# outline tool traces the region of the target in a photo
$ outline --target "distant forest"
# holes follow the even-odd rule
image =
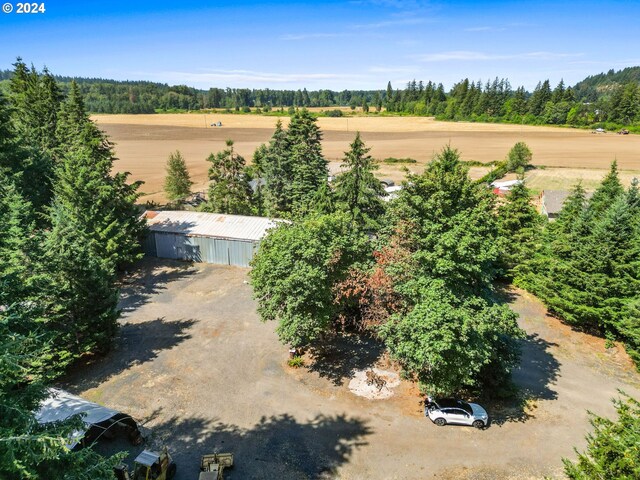
[[[396,90],[390,83],[383,90],[319,90],[315,91],[223,88],[198,89],[182,85],[175,86],[145,81],[119,81],[96,78],[75,78],[85,99],[88,111],[95,113],[145,113],[215,109],[268,112],[274,110],[294,107],[325,107],[348,106],[361,109],[365,112],[381,112],[383,108],[390,113],[434,116],[442,120],[456,120],[583,126],[600,126],[611,129],[624,126],[640,132],[640,67],[631,67],[618,71],[614,70],[588,77],[574,86],[566,86],[563,81],[553,86],[548,80],[540,81],[532,93],[521,87],[513,89],[507,79],[496,79],[485,82],[465,79],[456,84],[447,92],[441,83],[413,81]],[[55,76],[64,92],[68,91],[72,77]],[[0,84],[6,84],[13,72],[6,70],[0,72]]]

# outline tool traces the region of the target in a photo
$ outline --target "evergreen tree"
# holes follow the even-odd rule
[[[328,171],[327,162],[322,155],[321,146],[322,135],[314,117],[304,108],[292,117],[287,132],[287,140],[290,150],[290,163],[292,167],[293,177],[289,192],[292,204],[292,212],[303,213],[312,207],[312,201],[318,191],[328,180]]]
[[[618,417],[616,421],[591,414],[590,422],[595,430],[586,436],[587,442],[586,452],[578,454],[578,460],[574,463],[567,459],[563,459],[565,473],[570,480],[605,479],[630,479],[640,478],[640,455],[638,455],[638,445],[640,445],[640,402],[624,394],[622,399],[613,400]]]
[[[394,110],[390,109],[390,104],[392,103],[393,95],[393,91],[392,86],[390,80],[387,85],[385,98],[386,106],[387,110],[393,111]]]
[[[119,313],[117,309],[118,293],[114,286],[114,272],[97,253],[101,243],[86,232],[85,227],[61,201],[56,199],[52,208],[52,230],[46,235],[45,246],[46,255],[45,266],[48,271],[49,285],[44,288],[39,300],[45,305],[46,317],[46,328],[55,335],[55,342],[57,349],[57,368],[61,370],[70,361],[85,353],[106,350],[114,336],[117,329],[117,320]]]
[[[32,245],[32,233],[34,226],[30,219],[31,213],[31,205],[20,195],[11,179],[7,175],[0,171],[0,305],[9,305],[24,299],[29,286],[28,269],[31,262]]]
[[[613,161],[611,165],[610,170],[594,193],[589,202],[588,214],[591,216],[597,216],[603,213],[612,203],[616,198],[623,194],[624,189],[618,175],[617,162]]]
[[[547,102],[551,101],[552,95],[549,80],[545,80],[544,82],[538,84],[531,97],[529,100],[529,112],[535,116],[540,116],[544,109]]]
[[[372,173],[378,168],[373,159],[368,153],[371,149],[366,147],[358,132],[343,160],[341,167],[345,170],[335,178],[335,197],[340,208],[348,212],[351,218],[360,228],[375,229],[379,218],[384,212],[384,204],[382,198],[385,193],[381,183]]]
[[[265,179],[264,198],[265,209],[268,215],[274,216],[291,210],[291,197],[289,193],[293,179],[293,170],[292,168],[287,133],[283,128],[280,120],[277,121],[275,131],[264,153],[260,158],[260,170]]]
[[[61,96],[53,77],[47,72],[42,77],[33,67],[29,71],[19,57],[15,64],[14,73],[9,84],[9,99],[11,104],[10,127],[7,122],[6,112],[1,114],[0,122],[6,125],[3,134],[8,127],[20,147],[9,149],[13,158],[11,162],[13,173],[19,173],[21,178],[17,180],[21,192],[32,205],[36,219],[41,226],[47,225],[46,208],[50,203],[52,195],[52,183],[54,159],[54,150],[57,144],[55,133],[59,104]]]
[[[226,144],[228,148],[216,154],[211,154],[207,159],[211,164],[209,171],[210,184],[208,194],[208,200],[204,207],[204,211],[232,214],[249,214],[251,210],[251,191],[245,171],[245,161],[243,157],[234,152],[232,140],[227,140]]]
[[[483,185],[472,182],[468,175],[468,168],[461,163],[458,151],[447,145],[435,158],[422,175],[409,175],[402,191],[390,209],[394,225],[403,224],[407,225],[405,233],[406,241],[414,245],[416,263],[419,267],[420,277],[442,279],[452,291],[481,293],[492,289],[492,283],[497,272],[497,263],[499,252],[497,243],[497,224],[494,212],[494,197]]]
[[[193,183],[190,178],[186,163],[179,150],[170,154],[166,167],[166,173],[164,189],[168,199],[172,201],[182,200],[191,194],[191,187]]]
[[[112,145],[85,112],[83,99],[76,87],[62,105],[57,130],[61,147],[60,159],[56,169],[56,179],[54,188],[56,200],[84,229],[85,233],[97,242],[96,254],[104,259],[106,268],[114,269],[137,260],[141,257],[139,242],[145,232],[145,222],[139,218],[139,211],[135,204],[140,195],[138,191],[141,182],[127,183],[129,173],[111,173],[115,158]]]
[[[399,236],[406,253],[384,267],[383,272],[396,295],[402,299],[394,314],[380,325],[378,330],[393,358],[399,361],[407,373],[420,381],[424,389],[437,394],[451,394],[465,388],[487,387],[498,393],[508,383],[511,370],[518,363],[519,349],[514,340],[523,334],[516,324],[517,315],[492,299],[493,282],[497,274],[499,247],[493,197],[483,185],[471,181],[457,151],[447,146],[433,160],[422,175],[410,175],[399,196],[390,209],[394,232],[390,237],[389,248],[398,249],[392,240]]]
[[[511,276],[529,260],[535,252],[541,233],[542,219],[531,202],[531,194],[521,177],[522,182],[513,186],[507,195],[504,203],[498,209],[498,225],[503,253],[503,260],[505,267]]]

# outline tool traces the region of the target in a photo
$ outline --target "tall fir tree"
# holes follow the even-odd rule
[[[180,151],[176,151],[171,153],[167,162],[164,189],[168,199],[173,202],[179,201],[184,199],[190,195],[191,191],[192,182],[184,159]]]
[[[443,280],[448,288],[461,293],[481,293],[490,290],[498,270],[497,222],[494,213],[494,196],[482,185],[472,181],[468,175],[468,168],[460,160],[459,152],[447,145],[431,162],[423,174],[409,176],[398,198],[390,207],[392,224],[404,226],[405,240],[413,245],[415,260],[420,272],[420,277]]]
[[[275,216],[291,210],[291,198],[289,194],[289,190],[293,181],[293,172],[290,155],[289,145],[286,131],[282,126],[282,122],[278,120],[274,133],[265,151],[260,160],[260,170],[265,180],[264,197],[265,210],[268,215]]]
[[[58,368],[62,368],[72,360],[86,353],[107,350],[117,330],[117,320],[119,313],[117,309],[118,292],[114,285],[114,270],[96,253],[103,244],[87,232],[80,219],[60,201],[56,200],[52,208],[52,227],[45,239],[45,268],[52,273],[48,274],[49,284],[44,290],[40,300],[45,306],[46,314],[45,327],[53,333],[58,351],[56,360]]]
[[[334,182],[335,188],[335,197],[338,207],[348,212],[351,218],[360,228],[377,229],[379,219],[385,211],[382,198],[385,193],[381,183],[372,173],[378,168],[373,159],[368,153],[371,149],[366,147],[358,132],[343,160],[341,167],[345,170],[337,176]]]
[[[245,171],[245,159],[234,151],[232,139],[226,141],[227,148],[220,152],[210,155],[207,160],[211,163],[209,170],[210,183],[208,193],[208,199],[203,209],[209,212],[245,215],[251,213],[251,191]]]
[[[54,191],[57,203],[67,210],[84,229],[85,233],[98,243],[96,254],[103,258],[107,268],[114,269],[135,261],[141,256],[139,241],[145,233],[145,222],[139,218],[139,211],[135,204],[140,195],[138,190],[142,182],[128,183],[128,172],[112,173],[115,158],[112,145],[84,111],[84,102],[76,86],[62,105],[57,130],[61,145],[60,158],[57,164]]]
[[[322,134],[314,118],[308,110],[303,109],[292,116],[287,132],[287,140],[290,150],[293,177],[290,189],[290,195],[292,203],[292,212],[303,213],[311,209],[313,199],[318,191],[328,180],[328,169],[327,162],[322,155],[321,146]]]
[[[542,219],[531,202],[531,194],[522,177],[521,183],[514,185],[506,196],[505,201],[498,209],[498,228],[502,245],[503,261],[507,273],[510,277],[523,274],[522,270],[527,261],[532,257],[538,245],[542,231]]]

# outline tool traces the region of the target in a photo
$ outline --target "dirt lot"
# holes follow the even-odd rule
[[[375,158],[398,157],[410,157],[419,160],[419,164],[407,165],[416,173],[445,145],[449,143],[461,151],[463,159],[487,162],[504,158],[511,147],[518,141],[525,141],[534,152],[534,164],[548,166],[540,188],[558,188],[572,185],[582,176],[580,171],[586,170],[589,177],[602,178],[612,159],[617,158],[625,179],[640,175],[640,135],[593,134],[589,131],[559,128],[493,124],[439,122],[425,117],[344,117],[319,119],[319,124],[324,133],[323,150],[334,171],[357,130],[361,131],[363,139],[372,148],[371,153]],[[204,161],[210,153],[222,150],[226,139],[234,139],[237,152],[250,160],[257,145],[269,141],[278,118],[254,115],[159,114],[155,115],[98,115],[93,117],[116,144],[116,153],[120,159],[115,166],[119,170],[132,172],[132,179],[145,181],[144,191],[149,195],[146,199],[163,200],[162,189],[166,161],[170,152],[179,149],[183,154],[197,189],[203,189],[207,178],[208,162]],[[400,181],[404,175],[398,165],[382,165],[378,175]],[[479,178],[485,169],[472,169],[472,176]],[[211,123],[221,120],[223,127],[210,127]],[[289,119],[283,118],[285,125]]]
[[[528,295],[511,291],[511,302],[529,336],[523,343],[522,367],[514,374],[525,399],[526,408],[501,409],[488,405],[494,424],[484,431],[463,427],[437,427],[422,416],[420,397],[413,385],[403,381],[389,400],[368,400],[354,395],[347,389],[352,370],[373,365],[382,349],[374,343],[342,339],[318,357],[318,362],[296,371],[286,365],[287,353],[274,334],[275,325],[259,322],[245,269],[146,259],[122,292],[123,326],[112,354],[78,371],[63,386],[87,398],[131,414],[153,429],[156,441],[167,443],[178,464],[178,480],[196,480],[200,454],[216,451],[233,451],[236,465],[225,478],[234,479],[387,479],[462,478],[467,479],[556,477],[561,470],[561,456],[573,456],[572,446],[583,447],[588,425],[586,409],[609,416],[614,411],[609,401],[619,387],[638,397],[640,380],[620,348],[604,349],[604,341],[573,331],[547,316],[540,303]]]

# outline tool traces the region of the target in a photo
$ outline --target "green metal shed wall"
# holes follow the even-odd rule
[[[216,264],[230,265],[248,267],[260,243],[255,241],[209,237],[187,236],[175,233],[157,232],[151,232],[149,236],[153,241],[149,240],[145,242],[145,253],[150,256]]]

